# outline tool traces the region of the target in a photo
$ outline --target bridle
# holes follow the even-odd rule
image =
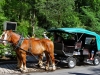
[[[1,43],[9,42],[9,38],[10,39],[12,34],[10,34],[8,35],[7,31],[5,32],[1,35],[2,37],[0,40],[3,42]],[[6,38],[6,39],[5,40],[5,38]]]

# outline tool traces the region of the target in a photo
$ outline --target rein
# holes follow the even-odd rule
[[[7,41],[9,40],[4,40],[0,39],[0,41]]]

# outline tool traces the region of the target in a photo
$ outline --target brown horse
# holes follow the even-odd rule
[[[24,38],[20,35],[16,33],[11,30],[6,30],[8,31],[4,31],[1,37],[1,40],[4,40],[2,42],[5,46],[7,43],[7,41],[11,43],[12,43],[15,48],[15,50],[17,57],[18,62],[17,66],[21,71],[26,72],[27,68],[26,67],[26,55],[30,54],[31,53],[33,55],[38,55],[39,57],[39,65],[42,66],[42,54],[45,53],[47,61],[45,69],[48,70],[49,70],[49,63],[50,59],[52,63],[51,62],[52,66],[52,70],[56,70],[55,64],[54,51],[54,45],[52,41],[47,39],[38,39],[32,38],[26,39]]]

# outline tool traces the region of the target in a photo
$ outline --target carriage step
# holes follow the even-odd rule
[[[93,60],[87,59],[86,60],[85,58],[84,63],[90,64],[93,64]]]
[[[62,60],[63,63],[69,63],[65,60]]]

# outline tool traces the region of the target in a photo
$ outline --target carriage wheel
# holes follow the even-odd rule
[[[76,65],[76,59],[72,57],[68,58],[68,67],[70,68],[74,68]]]
[[[99,65],[100,61],[99,57],[97,56],[95,56],[93,62],[94,65]]]

